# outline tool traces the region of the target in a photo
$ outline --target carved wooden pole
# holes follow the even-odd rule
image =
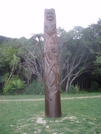
[[[46,9],[44,15],[44,46],[44,54],[45,70],[45,115],[50,118],[52,117],[56,118],[61,117],[61,110],[60,93],[60,88],[59,73],[58,56],[57,44],[56,31],[56,21],[55,10],[53,9]]]

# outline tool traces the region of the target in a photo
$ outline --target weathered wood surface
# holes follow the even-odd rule
[[[61,110],[60,93],[60,89],[59,72],[58,55],[57,43],[56,30],[56,19],[55,10],[53,9],[46,9],[44,15],[44,54],[45,70],[45,115],[50,118],[52,117],[57,118],[57,117],[61,117]]]

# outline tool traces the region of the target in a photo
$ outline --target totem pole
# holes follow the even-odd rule
[[[45,113],[46,117],[53,118],[51,117],[56,118],[61,117],[61,110],[60,93],[60,88],[59,73],[58,56],[57,40],[56,35],[56,21],[55,10],[53,9],[46,9],[44,15],[44,54],[45,70]]]

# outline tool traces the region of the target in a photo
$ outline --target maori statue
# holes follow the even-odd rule
[[[44,54],[45,70],[45,113],[46,117],[52,118],[50,117],[56,118],[61,117],[61,110],[60,93],[60,88],[59,73],[58,56],[57,44],[56,31],[56,21],[55,10],[53,9],[46,9],[44,15]]]

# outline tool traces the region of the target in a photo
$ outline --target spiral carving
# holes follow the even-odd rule
[[[45,11],[44,20],[45,18],[44,27],[44,54],[45,70],[45,96],[46,112],[46,116],[50,117],[51,115],[52,117],[59,116],[60,118],[61,114],[60,99],[60,93],[59,88],[60,90],[59,73],[58,56],[57,44],[56,33],[56,21],[55,10],[53,9],[46,9]],[[60,111],[59,114],[56,114],[57,112],[58,109]],[[56,110],[55,105],[57,105],[57,109]],[[53,108],[54,105],[54,110]]]

